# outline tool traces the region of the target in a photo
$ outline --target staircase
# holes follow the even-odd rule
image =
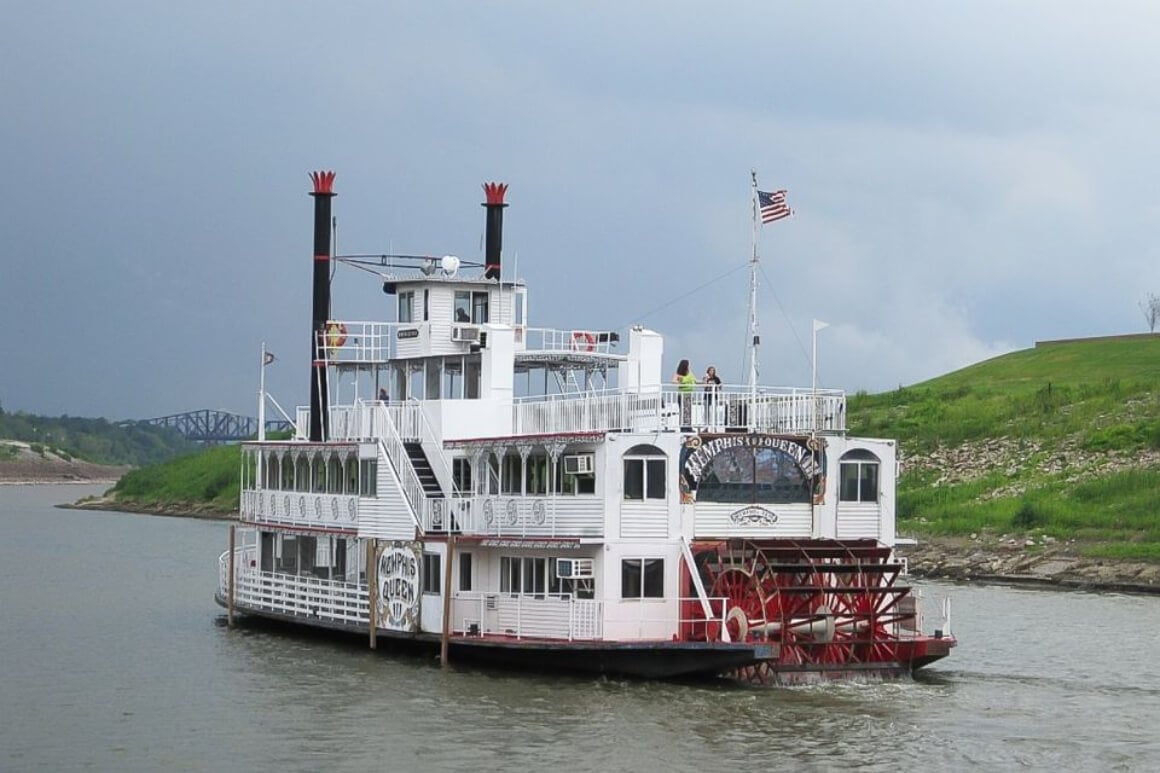
[[[427,498],[443,498],[444,495],[431,465],[419,442],[404,442],[403,446]]]

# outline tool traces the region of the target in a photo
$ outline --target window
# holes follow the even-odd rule
[[[519,558],[501,557],[500,562],[500,593],[518,594],[521,586],[521,569],[522,565]]]
[[[459,492],[466,493],[472,493],[472,474],[471,463],[467,458],[461,457],[452,458],[452,474],[454,486]]]
[[[724,450],[715,455],[705,467],[698,485],[697,501],[744,504],[751,503],[807,503],[811,501],[811,483],[792,456],[778,449],[738,447]]]
[[[629,500],[664,500],[666,496],[666,461],[662,451],[653,446],[639,445],[629,449],[624,458],[624,499]]]
[[[515,454],[506,454],[501,460],[500,483],[500,492],[506,494],[517,494],[522,493],[521,482],[521,457]]]
[[[403,323],[409,323],[415,321],[414,308],[415,295],[414,291],[398,293],[398,322]]]
[[[625,599],[658,598],[663,598],[664,574],[664,560],[657,558],[622,559],[622,582],[621,597]]]
[[[483,324],[489,322],[488,303],[488,294],[485,290],[481,292],[457,291],[454,298],[454,321],[458,323],[464,323]]]
[[[472,591],[472,553],[461,553],[459,556],[459,591]]]
[[[500,558],[500,592],[515,595],[521,594],[543,596],[548,590],[548,559],[541,557],[509,557],[505,556]]]
[[[423,553],[423,580],[422,591],[425,593],[440,594],[441,582],[440,578],[441,574],[441,555],[432,553]]]
[[[364,497],[375,497],[377,494],[377,460],[371,459],[365,459],[360,461],[360,495]]]
[[[840,485],[839,500],[846,502],[861,502],[874,503],[878,501],[879,487],[879,459],[872,453],[865,450],[854,450],[844,454],[840,461]]]

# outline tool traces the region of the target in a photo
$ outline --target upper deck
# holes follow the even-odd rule
[[[329,441],[373,441],[384,435],[388,419],[403,440],[421,440],[424,422],[442,428],[441,440],[502,436],[534,436],[613,431],[618,432],[741,431],[804,434],[841,434],[846,432],[845,393],[841,390],[816,390],[780,387],[757,387],[722,385],[719,391],[682,392],[668,385],[647,391],[615,389],[589,392],[521,397],[480,406],[477,401],[411,401],[395,402],[360,401],[347,405],[332,405],[329,410]],[[306,440],[309,430],[309,407],[298,407],[295,439]],[[485,420],[472,419],[465,414],[488,413]]]

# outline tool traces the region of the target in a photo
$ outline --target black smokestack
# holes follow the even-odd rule
[[[503,183],[485,183],[483,187],[487,201],[483,204],[487,209],[485,263],[485,278],[499,280],[501,275],[502,230],[503,222],[503,210],[507,205],[503,201],[508,185]]]
[[[310,195],[314,198],[315,206],[313,262],[313,308],[311,338],[311,350],[312,360],[310,384],[310,441],[321,442],[328,436],[327,369],[323,350],[326,325],[330,315],[330,243],[331,201],[335,194],[332,189],[335,172],[311,172],[314,189]]]

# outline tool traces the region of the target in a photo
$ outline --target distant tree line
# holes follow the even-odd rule
[[[0,439],[18,440],[65,452],[70,456],[98,464],[127,464],[137,466],[155,463],[198,450],[200,446],[188,440],[175,429],[150,425],[143,422],[128,422],[114,423],[102,418],[47,417],[17,412],[5,412],[0,405]]]

